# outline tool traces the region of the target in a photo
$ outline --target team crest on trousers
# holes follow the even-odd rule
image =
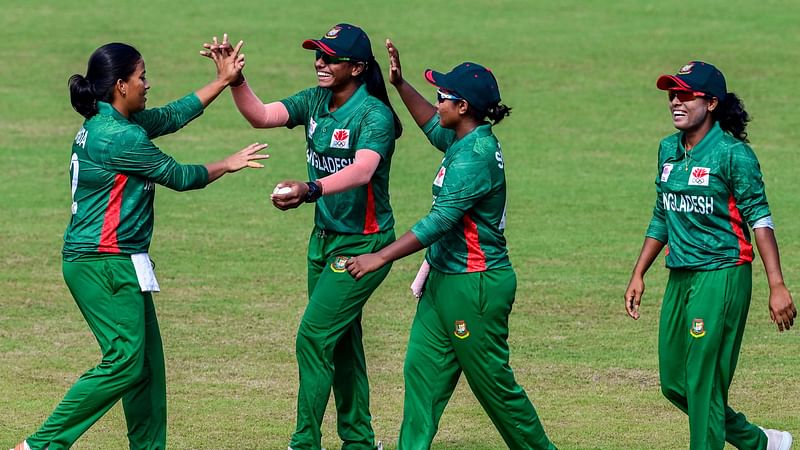
[[[691,328],[690,333],[692,337],[697,338],[703,337],[707,333],[704,327],[704,323],[703,319],[697,318],[693,320]]]
[[[455,321],[455,326],[454,335],[460,339],[465,339],[469,337],[470,333],[468,329],[465,321],[461,320]]]
[[[348,261],[349,257],[343,256],[337,256],[334,261],[330,264],[331,270],[336,273],[340,273],[345,272],[346,268],[345,267],[346,262]]]

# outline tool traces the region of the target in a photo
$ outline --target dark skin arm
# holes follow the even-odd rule
[[[395,87],[403,102],[414,119],[417,125],[421,127],[427,123],[436,113],[436,109],[434,105],[429,102],[407,82],[403,79],[399,55],[398,51],[390,39],[386,39],[386,46],[389,57],[389,81]]]
[[[369,273],[379,269],[388,263],[412,254],[424,248],[422,244],[412,232],[408,231],[394,242],[375,253],[365,254],[349,258],[345,266],[349,273],[357,280]]]
[[[638,311],[645,288],[644,281],[644,276],[665,245],[665,243],[646,236],[638,259],[633,270],[630,281],[625,293],[625,305],[626,311],[631,318],[635,319],[639,319],[639,311]]]
[[[775,323],[780,333],[791,328],[797,315],[797,311],[790,293],[784,283],[781,269],[779,252],[773,229],[765,227],[754,229],[755,240],[766,272],[770,291],[769,298],[769,308],[771,320]]]

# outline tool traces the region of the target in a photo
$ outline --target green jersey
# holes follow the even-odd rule
[[[510,266],[504,233],[505,224],[506,186],[503,157],[500,146],[488,123],[482,124],[460,139],[456,139],[454,131],[440,126],[438,113],[423,127],[423,131],[434,146],[445,153],[433,182],[433,205],[429,214],[416,223],[411,230],[421,243],[428,248],[426,259],[433,268],[444,273],[459,273],[478,272]]]
[[[73,143],[70,167],[72,198],[72,214],[64,236],[63,256],[68,261],[86,254],[110,253],[133,254],[148,251],[153,229],[154,183],[178,190],[203,188],[208,183],[208,173],[204,165],[181,165],[150,142],[153,138],[176,131],[201,114],[204,108],[196,95],[190,94],[163,107],[145,110],[131,116],[130,120],[121,115],[108,103],[98,102],[98,113],[84,122]]]
[[[376,152],[381,156],[381,160],[370,181],[365,185],[343,192],[323,196],[316,202],[315,225],[322,230],[345,234],[370,234],[392,229],[394,222],[388,188],[391,159],[395,145],[395,131],[392,111],[382,102],[368,93],[365,85],[361,85],[345,103],[333,112],[328,111],[332,93],[329,89],[317,87],[304,90],[282,101],[289,113],[288,128],[305,125],[308,175],[311,180],[316,180],[335,173],[353,163],[357,151],[366,149]]]
[[[754,152],[748,145],[722,130],[716,122],[708,134],[690,151],[684,150],[681,131],[664,139],[660,143],[656,189],[657,197],[652,219],[645,235],[667,244],[666,267],[696,270],[715,270],[752,262],[753,252],[748,226],[770,214],[759,164]]]

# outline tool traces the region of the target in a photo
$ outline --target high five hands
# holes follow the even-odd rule
[[[203,46],[206,50],[200,51],[200,55],[208,58],[214,61],[217,69],[217,78],[228,84],[236,84],[240,81],[245,63],[245,58],[244,54],[239,52],[244,43],[241,39],[234,48],[229,41],[228,34],[224,32],[221,44],[215,35],[212,39],[212,43],[204,43]]]

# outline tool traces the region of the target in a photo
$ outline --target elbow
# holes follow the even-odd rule
[[[357,186],[362,186],[366,185],[371,181],[373,173],[361,173],[355,178],[354,183]]]
[[[268,128],[266,121],[260,118],[250,117],[246,117],[247,120],[253,129],[254,128],[259,129]]]

